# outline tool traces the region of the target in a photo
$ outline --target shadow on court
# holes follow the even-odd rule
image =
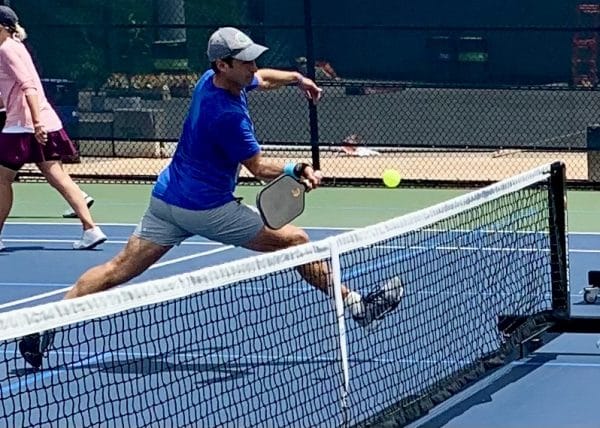
[[[492,396],[509,385],[517,382],[541,367],[546,363],[550,361],[556,360],[559,354],[553,353],[544,353],[533,356],[527,363],[515,365],[505,374],[493,381],[487,386],[472,395],[449,408],[420,426],[420,428],[436,428],[443,427],[458,416],[462,415],[472,408],[479,405],[492,402]],[[488,376],[493,376],[493,372]],[[481,381],[485,383],[485,379]]]

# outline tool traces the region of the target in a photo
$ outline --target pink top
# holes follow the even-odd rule
[[[63,127],[59,118],[47,100],[41,82],[30,55],[22,42],[8,37],[0,46],[0,96],[6,109],[6,120],[4,131],[9,132],[11,127],[13,132],[33,132],[33,124],[29,108],[24,95],[37,94],[40,111],[40,120],[47,132],[57,131]]]

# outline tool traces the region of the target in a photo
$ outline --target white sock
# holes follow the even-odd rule
[[[364,317],[364,305],[362,301],[362,296],[355,292],[349,292],[349,293],[344,300],[344,306],[349,313],[354,317]]]

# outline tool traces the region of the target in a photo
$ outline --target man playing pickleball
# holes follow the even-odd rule
[[[123,250],[108,262],[90,269],[80,277],[64,298],[73,298],[108,289],[126,282],[145,271],[173,247],[191,236],[198,235],[224,244],[238,246],[261,252],[269,252],[308,242],[309,238],[302,229],[289,224],[277,230],[266,227],[258,213],[233,197],[238,168],[241,163],[258,178],[269,180],[285,173],[305,181],[310,189],[320,185],[320,177],[311,166],[303,163],[282,165],[264,158],[255,135],[252,121],[248,110],[247,93],[252,90],[270,90],[294,83],[314,103],[319,101],[322,91],[313,81],[296,72],[257,68],[255,61],[267,48],[255,43],[245,34],[235,28],[227,27],[218,29],[209,39],[207,53],[212,68],[202,75],[195,88],[188,113],[176,151],[169,166],[161,172],[153,189],[149,207]],[[345,288],[341,289],[345,305],[355,320],[364,327],[396,307],[402,294],[402,286],[396,282],[365,298]],[[327,294],[330,280],[327,263],[316,262],[298,267],[299,273],[311,284]],[[40,366],[45,341],[37,334],[24,338],[20,345],[21,352],[31,365]]]

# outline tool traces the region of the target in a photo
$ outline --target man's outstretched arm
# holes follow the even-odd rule
[[[280,88],[280,87],[292,84],[297,84],[300,90],[303,91],[306,97],[316,103],[318,102],[322,94],[322,89],[317,86],[313,80],[303,76],[298,72],[264,68],[265,69],[260,69],[254,74],[258,79],[260,90],[270,90]]]

